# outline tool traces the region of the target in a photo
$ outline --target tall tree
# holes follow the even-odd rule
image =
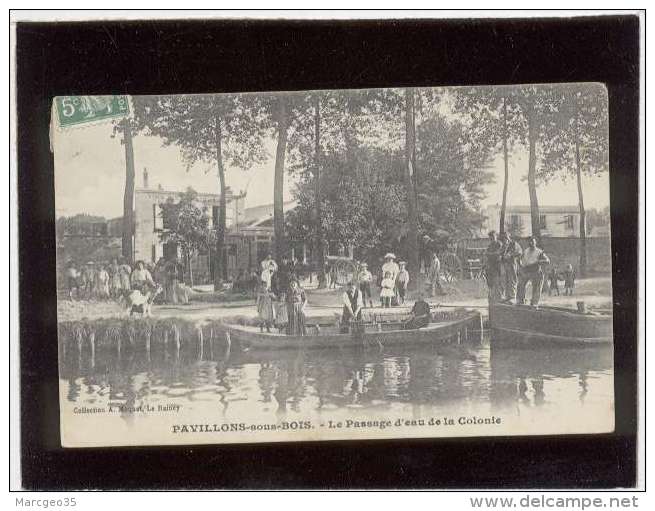
[[[509,139],[508,124],[507,97],[503,95],[502,102],[502,116],[503,122],[502,135],[503,157],[504,171],[503,190],[501,207],[499,221],[499,229],[500,233],[504,233],[505,231],[507,199],[509,176],[508,137]]]
[[[416,152],[415,148],[416,144],[415,117],[415,101],[414,90],[410,88],[406,88],[404,93],[405,95],[405,179],[407,203],[408,222],[407,244],[409,259],[409,267],[417,276],[419,272],[418,214],[416,189],[414,183],[414,173],[416,157]],[[419,279],[413,279],[412,282],[417,283]]]
[[[325,246],[321,218],[322,214],[321,203],[321,156],[322,152],[321,147],[321,99],[320,94],[316,93],[313,98],[314,102],[314,159],[315,203],[315,219],[316,231],[315,254],[315,266],[320,276],[324,266]],[[319,281],[319,287],[323,287],[327,284],[324,279]]]
[[[504,233],[506,224],[507,197],[509,178],[509,166],[510,152],[518,145],[524,143],[525,139],[526,126],[517,103],[514,87],[499,86],[497,87],[464,87],[452,89],[451,93],[454,97],[454,111],[463,116],[470,137],[477,144],[493,153],[498,151],[502,153],[504,172],[503,189],[498,230]]]
[[[561,103],[561,95],[557,86],[551,85],[526,85],[513,88],[513,95],[527,125],[528,165],[527,181],[530,200],[532,236],[540,240],[541,236],[541,225],[537,189],[537,170],[539,162],[538,145],[543,145],[548,139],[547,133],[557,118],[557,114]]]
[[[322,193],[324,166],[323,158],[328,158],[336,152],[344,156],[343,164],[336,168],[331,169],[342,181],[355,174],[358,163],[358,150],[363,129],[362,112],[366,105],[366,91],[338,90],[340,91],[313,91],[309,93],[288,95],[291,107],[288,130],[286,169],[305,184],[311,180],[313,187],[312,197],[314,206],[311,218],[304,219],[311,222],[312,227],[306,231],[310,237],[301,238],[314,247],[314,262],[317,268],[322,268],[327,241],[325,237]]]
[[[602,86],[595,84],[573,84],[560,86],[556,90],[561,100],[554,121],[546,126],[547,133],[544,139],[542,165],[537,176],[545,182],[556,176],[564,178],[574,177],[578,194],[580,247],[579,252],[579,272],[583,277],[587,271],[587,226],[583,187],[583,175],[592,176],[608,171],[608,154],[607,93]]]
[[[125,162],[126,168],[123,207],[122,251],[122,256],[131,264],[133,257],[134,211],[135,168],[134,163],[134,153],[132,137],[132,127],[129,119],[126,118],[120,123],[123,136],[122,142],[125,149]]]
[[[139,105],[135,105],[135,115],[140,129],[147,134],[161,137],[165,145],[176,145],[180,148],[188,170],[197,162],[205,161],[215,164],[218,180],[219,206],[218,222],[213,226],[216,232],[214,251],[214,286],[218,289],[226,275],[226,261],[224,255],[227,201],[225,167],[227,162],[229,166],[246,170],[255,164],[265,161],[264,138],[268,129],[268,123],[258,96],[245,94],[239,95],[218,94],[213,95],[157,96],[145,96]]]
[[[275,116],[277,143],[275,163],[274,184],[274,246],[275,258],[279,260],[287,254],[287,246],[285,232],[284,205],[284,182],[285,160],[286,155],[289,124],[289,103],[288,98],[283,93],[277,96]]]

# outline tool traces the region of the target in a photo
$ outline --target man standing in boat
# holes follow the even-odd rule
[[[501,271],[501,260],[502,244],[498,241],[496,231],[491,230],[488,234],[490,242],[486,250],[486,263],[485,268],[488,291],[488,297],[490,302],[499,302],[502,298]]]
[[[351,321],[361,321],[363,304],[362,293],[357,287],[353,281],[349,281],[346,290],[342,295],[343,309],[341,323],[341,333],[347,333],[350,331]]]
[[[500,240],[502,244],[501,263],[501,268],[504,279],[504,301],[510,303],[516,299],[518,280],[518,274],[519,260],[523,254],[523,250],[519,243],[512,239],[510,234],[503,231],[500,235]]]
[[[525,304],[525,294],[527,283],[531,281],[532,289],[531,306],[539,306],[544,278],[543,266],[549,264],[550,260],[543,250],[537,247],[537,239],[532,236],[529,240],[529,247],[524,250],[520,260],[521,268],[518,285],[517,296],[517,304]]]

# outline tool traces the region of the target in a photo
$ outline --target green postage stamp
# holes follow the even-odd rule
[[[120,117],[128,116],[130,112],[128,96],[123,95],[103,96],[88,96],[61,96],[55,98],[58,122],[60,127],[64,127]]]

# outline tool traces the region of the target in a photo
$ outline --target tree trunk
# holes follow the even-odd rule
[[[123,227],[122,231],[122,255],[129,264],[133,262],[134,207],[135,170],[134,165],[134,155],[131,128],[127,119],[123,120],[123,141],[125,148],[126,178],[124,192]]]
[[[214,276],[214,290],[219,290],[222,286],[222,281],[227,279],[227,271],[224,253],[226,222],[226,214],[225,173],[222,156],[222,125],[220,116],[216,115],[215,121],[216,157],[217,161],[219,184],[219,216],[217,225],[215,227],[216,232]]]
[[[414,93],[413,89],[407,88],[405,91],[405,118],[406,132],[405,149],[406,155],[405,176],[408,205],[408,225],[407,248],[409,270],[415,274],[416,278],[410,280],[413,289],[418,283],[419,267],[418,222],[417,197],[414,182],[415,129],[414,120]]]
[[[193,288],[194,284],[193,279],[193,275],[191,263],[191,255],[189,250],[186,250],[186,256],[188,268],[189,276],[189,287]]]
[[[526,115],[528,123],[529,162],[528,175],[528,185],[530,201],[532,236],[541,241],[541,234],[540,217],[536,184],[536,144],[538,136],[537,123],[535,115],[532,111],[527,111]]]
[[[315,189],[315,207],[316,229],[315,263],[317,274],[321,276],[324,266],[324,245],[322,223],[321,192],[320,182],[321,172],[321,153],[320,140],[321,128],[320,105],[320,97],[316,94],[314,107],[315,111],[315,165],[314,169]],[[325,279],[319,279],[319,287],[326,287],[326,283]]]
[[[283,206],[283,197],[284,175],[285,159],[288,131],[288,106],[286,97],[280,96],[278,100],[277,116],[277,142],[274,181],[274,245],[275,257],[279,262],[285,254],[286,255],[285,225]]]
[[[577,185],[580,219],[579,227],[580,233],[579,273],[582,277],[586,276],[587,264],[586,237],[586,214],[584,204],[582,185],[582,172],[580,156],[579,141],[577,132],[575,135],[575,148],[576,170]]]
[[[507,202],[508,184],[509,173],[508,172],[508,139],[507,116],[507,101],[506,97],[503,97],[503,148],[504,170],[504,177],[502,203],[500,213],[499,229],[500,233],[505,233],[505,222]]]

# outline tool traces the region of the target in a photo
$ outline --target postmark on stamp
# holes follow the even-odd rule
[[[65,127],[128,116],[130,112],[129,101],[128,96],[121,95],[105,96],[88,96],[60,96],[55,98],[58,123],[60,127]]]

